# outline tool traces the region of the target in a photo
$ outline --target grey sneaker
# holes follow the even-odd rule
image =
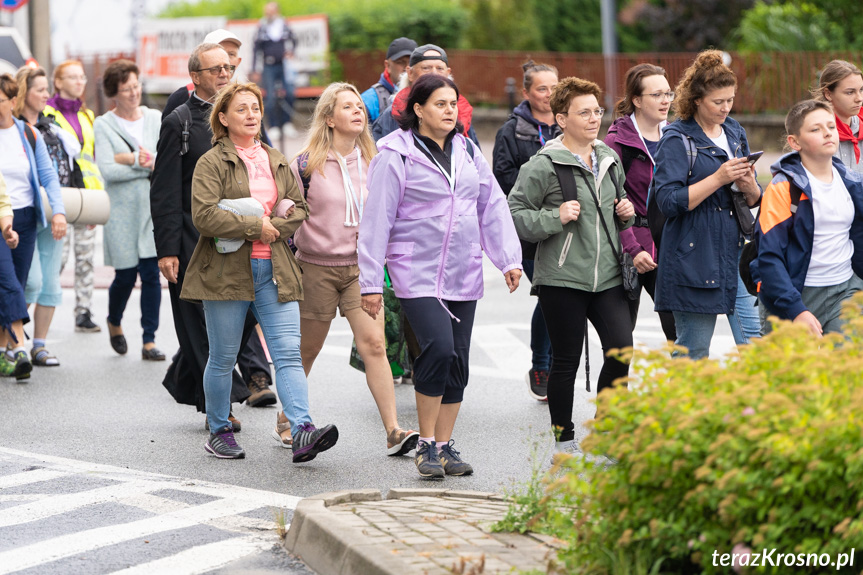
[[[241,459],[245,457],[245,451],[236,443],[232,429],[228,425],[215,433],[211,433],[208,440],[205,445],[205,450],[219,458],[237,459]]]
[[[92,333],[101,331],[101,327],[92,321],[90,311],[85,311],[76,315],[76,331],[81,332],[88,332]]]
[[[458,451],[453,448],[454,441],[451,439],[448,443],[441,448],[439,455],[440,460],[447,475],[461,476],[473,474],[472,466],[462,460]]]
[[[293,462],[296,463],[309,461],[315,458],[318,453],[328,450],[335,445],[338,439],[338,431],[335,425],[330,424],[318,430],[312,423],[305,423],[300,426],[298,431],[292,437]]]
[[[416,448],[415,462],[420,475],[427,478],[443,478],[445,474],[444,468],[440,461],[435,442],[428,443],[424,441],[419,441]]]

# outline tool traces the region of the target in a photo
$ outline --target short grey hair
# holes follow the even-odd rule
[[[200,58],[202,54],[215,49],[224,50],[224,49],[221,45],[214,43],[202,43],[197,46],[190,55],[188,62],[188,72],[197,72],[200,68],[201,65]]]

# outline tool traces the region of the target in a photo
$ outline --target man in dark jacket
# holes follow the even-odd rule
[[[446,52],[441,48],[432,44],[426,44],[415,49],[412,53],[409,61],[409,65],[406,69],[407,85],[394,95],[391,105],[378,117],[371,129],[376,142],[382,137],[399,129],[397,119],[406,106],[409,91],[407,87],[411,86],[420,76],[427,74],[438,74],[452,78],[451,70],[448,65],[448,58]],[[471,124],[472,118],[472,107],[465,97],[460,94],[458,100],[458,118],[464,127],[464,135],[472,140],[475,145],[479,148],[478,138]]]
[[[299,41],[285,19],[280,16],[280,10],[277,2],[268,2],[264,8],[264,17],[261,21],[255,36],[253,49],[252,76],[255,82],[262,85],[265,98],[265,117],[268,121],[270,128],[278,128],[289,137],[297,137],[298,134],[291,123],[294,100],[294,87],[291,76],[286,69]],[[277,102],[281,97],[282,103]],[[277,140],[277,136],[272,137]]]
[[[191,213],[191,190],[193,173],[198,159],[211,148],[210,112],[218,91],[230,82],[231,70],[227,53],[219,44],[207,43],[198,46],[189,58],[189,70],[195,89],[190,98],[162,122],[150,192],[151,211],[160,270],[168,281],[174,321],[180,347],[162,383],[179,403],[194,405],[204,412],[203,374],[209,355],[208,341],[202,305],[181,300],[180,295],[185,271],[196,246],[199,234],[193,224]],[[260,405],[275,404],[275,395],[261,378],[248,376],[248,384],[235,372],[231,401],[242,401],[248,398]],[[247,341],[254,330],[255,320],[249,313],[243,340],[244,355]],[[192,121],[186,125],[180,112],[185,106]],[[258,365],[258,371],[265,369],[269,381],[269,368],[264,355],[264,366]]]

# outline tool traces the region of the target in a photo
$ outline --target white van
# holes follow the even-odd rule
[[[16,29],[11,27],[0,27],[0,74],[9,73],[14,75],[20,67],[26,65],[34,67],[38,66],[28,47]]]

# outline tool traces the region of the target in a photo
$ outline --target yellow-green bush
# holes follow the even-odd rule
[[[605,392],[597,399],[598,413],[591,433],[582,446],[586,453],[612,457],[619,463],[606,467],[573,458],[559,464],[565,473],[549,476],[544,505],[537,506],[542,516],[531,518],[534,525],[570,543],[560,558],[571,573],[619,573],[622,565],[638,563],[648,567],[663,559],[661,572],[728,573],[730,568],[713,566],[713,552],[728,553],[740,543],[756,551],[776,548],[778,553],[830,554],[832,560],[856,547],[856,570],[863,561],[863,421],[860,411],[863,406],[863,294],[845,309],[848,319],[844,335],[833,334],[816,341],[805,328],[784,322],[770,335],[741,349],[738,355],[718,361],[671,360],[664,351],[635,353],[630,385]],[[748,572],[792,573],[823,572],[823,568],[781,567]]]

